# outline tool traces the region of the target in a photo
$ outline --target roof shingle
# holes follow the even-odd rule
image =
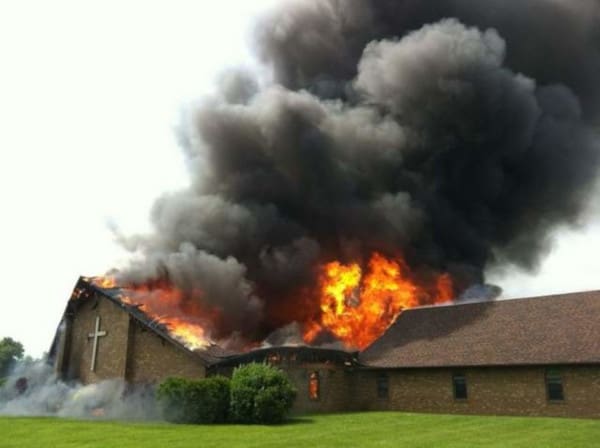
[[[362,364],[373,367],[394,368],[519,365],[580,364],[600,363],[600,291],[583,292],[531,298],[418,308],[404,311],[386,333],[360,354],[359,359]]]

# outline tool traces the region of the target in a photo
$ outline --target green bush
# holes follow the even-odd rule
[[[264,364],[251,363],[235,369],[231,380],[231,393],[230,412],[233,420],[242,423],[279,423],[283,421],[292,407],[296,394],[294,387],[284,372],[274,367]]]
[[[156,393],[156,397],[164,417],[167,421],[174,422],[178,422],[182,423],[186,421],[185,417],[190,415],[186,410],[187,401],[186,399],[189,386],[189,380],[178,378],[168,378],[159,385]]]
[[[176,423],[219,423],[227,421],[229,408],[230,388],[229,379],[219,376],[198,380],[189,380],[181,378],[169,378],[159,385],[157,392],[157,398],[164,417],[168,421]]]

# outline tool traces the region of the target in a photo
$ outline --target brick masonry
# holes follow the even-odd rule
[[[137,383],[157,382],[169,376],[177,376],[189,378],[205,377],[205,368],[200,358],[182,348],[177,346],[144,327],[116,304],[101,296],[85,299],[79,306],[74,316],[67,319],[67,330],[64,334],[68,341],[60,341],[64,351],[57,358],[62,365],[59,370],[66,379],[78,379],[85,384],[112,378],[118,378]],[[94,331],[97,316],[100,316],[101,329],[107,332],[106,336],[100,337],[98,343],[95,371],[90,370],[93,350],[93,340],[87,336]]]
[[[188,378],[203,378],[206,373],[206,369],[200,360],[194,355],[172,344],[153,332],[148,330],[136,321],[132,321],[130,335],[130,353],[127,370],[127,380],[136,383],[153,383],[158,382],[167,377],[174,376]]]
[[[545,367],[495,367],[454,369],[444,368],[394,369],[380,370],[321,363],[297,363],[286,360],[275,364],[286,372],[297,388],[298,394],[294,409],[294,413],[337,412],[367,410],[392,410],[441,413],[585,417],[600,418],[600,366],[558,366],[563,382],[564,402],[551,402],[546,398]],[[57,358],[57,368],[67,379],[78,379],[87,384],[110,378],[119,378],[136,383],[154,383],[170,376],[201,378],[208,374],[205,366],[200,358],[166,340],[138,322],[116,304],[100,295],[83,301],[73,316],[67,318],[62,349]],[[94,331],[96,316],[101,317],[101,329],[108,333],[99,339],[95,372],[90,370],[93,342],[87,335]],[[466,400],[454,400],[451,375],[459,372],[465,375],[469,395]],[[310,372],[318,372],[320,383],[320,394],[318,400],[311,400],[308,391]],[[388,398],[379,398],[377,394],[377,375],[388,374]],[[219,373],[230,375],[231,369],[212,368],[209,374]]]
[[[353,387],[357,408],[367,410],[396,410],[416,412],[471,414],[581,417],[600,418],[600,366],[558,366],[563,381],[564,401],[554,402],[548,400],[545,382],[545,367],[499,367],[456,369],[427,369],[387,370],[389,381],[389,395],[387,399],[377,398],[376,376],[381,372],[369,371],[357,372]],[[459,372],[466,377],[468,396],[467,400],[455,400],[453,394],[452,375]]]
[[[80,304],[74,316],[70,319],[71,337],[68,346],[70,351],[66,356],[68,360],[64,373],[68,379],[78,379],[85,384],[96,382],[108,378],[118,378],[125,379],[127,350],[129,326],[129,315],[107,299],[99,297],[92,297]],[[100,317],[100,329],[107,332],[106,336],[100,337],[98,343],[95,371],[90,371],[92,356],[93,340],[87,336],[95,330],[96,315]]]
[[[600,366],[558,366],[563,382],[564,402],[552,402],[547,399],[544,367],[512,367],[453,369],[438,368],[434,369],[376,370],[327,366],[323,364],[287,365],[277,365],[287,373],[297,389],[298,395],[293,409],[296,414],[307,413],[361,411],[384,411],[388,410],[433,413],[494,415],[511,415],[600,418]],[[453,392],[452,377],[454,373],[465,374],[469,398],[465,400],[455,400]],[[310,372],[318,372],[320,380],[320,398],[314,401],[309,398],[308,388]],[[388,375],[389,392],[387,398],[377,397],[377,377],[383,373]]]
[[[280,362],[270,363],[285,372],[298,392],[292,411],[294,414],[337,412],[342,412],[353,408],[353,397],[350,392],[353,378],[353,372],[339,367],[321,363],[296,363],[285,359]],[[312,372],[317,372],[320,380],[319,396],[315,401],[309,397],[309,377]],[[222,368],[217,367],[211,370],[210,374],[217,374],[230,377],[233,371],[232,367]]]
[[[289,366],[282,368],[294,384],[297,390],[297,397],[294,405],[293,412],[299,413],[341,412],[347,410],[352,407],[352,403],[353,397],[350,392],[350,386],[352,378],[351,373],[345,370],[321,364],[308,364],[301,366]],[[319,383],[319,397],[315,400],[311,399],[309,395],[309,377],[312,372],[318,373]]]

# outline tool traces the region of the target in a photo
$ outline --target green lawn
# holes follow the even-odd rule
[[[217,447],[338,447],[480,447],[586,447],[600,446],[600,421],[567,419],[495,417],[482,417],[391,413],[363,413],[304,417],[282,426],[246,426],[236,425],[202,426],[173,425],[162,423],[132,423],[70,420],[50,418],[0,418],[0,444],[1,448],[76,447],[126,448],[131,447],[156,448],[196,447],[200,448]]]

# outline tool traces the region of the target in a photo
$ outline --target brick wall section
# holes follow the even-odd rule
[[[68,379],[78,379],[85,384],[91,383],[110,378],[125,378],[125,372],[129,325],[129,315],[117,306],[102,296],[89,298],[81,304],[74,317],[72,322],[68,369],[65,373]],[[98,343],[95,372],[90,370],[93,349],[93,340],[87,336],[95,331],[96,315],[101,317],[100,329],[107,332],[106,336],[100,337]]]
[[[152,383],[159,382],[168,377],[173,376],[196,379],[205,377],[205,368],[200,359],[167,341],[155,333],[143,327],[137,321],[132,321],[130,335],[129,361],[127,367],[127,380],[136,383]]]
[[[72,318],[65,315],[61,321],[60,328],[58,347],[54,364],[54,370],[57,375],[64,378],[69,366],[69,356],[72,337]]]
[[[59,358],[66,355],[69,360],[63,374],[66,379],[77,379],[86,384],[112,378],[119,378],[136,383],[158,382],[169,376],[180,376],[190,378],[200,378],[205,376],[205,369],[200,359],[143,327],[124,310],[108,299],[99,295],[87,299],[80,304],[72,320],[70,331],[64,334],[69,338],[68,353],[60,353]],[[107,331],[106,336],[99,337],[95,371],[90,370],[93,348],[93,340],[87,336],[95,330],[96,315],[101,317],[100,330]]]
[[[353,409],[353,396],[350,388],[353,380],[352,373],[341,367],[329,365],[322,363],[297,363],[285,360],[281,362],[271,364],[284,371],[294,385],[297,391],[296,399],[293,406],[292,413],[296,414],[342,412]],[[310,372],[319,372],[320,384],[320,396],[318,400],[311,400],[308,393]],[[211,369],[210,374],[231,377],[234,368],[216,366]]]
[[[377,377],[382,371],[327,366],[323,364],[312,364],[297,365],[283,363],[276,365],[287,373],[297,389],[298,393],[293,409],[295,414],[329,412],[370,411],[384,411],[388,410],[435,413],[495,415],[517,415],[600,418],[600,366],[567,366],[559,367],[562,377],[565,400],[561,402],[548,402],[546,394],[545,367],[510,367],[455,369],[421,369],[387,370],[389,378],[389,395],[387,399],[377,397]],[[468,394],[468,400],[454,400],[451,374],[456,372],[466,375]],[[321,383],[321,395],[318,401],[310,400],[308,392],[309,374],[318,370]],[[213,372],[230,376],[231,369]]]
[[[297,395],[292,412],[299,414],[304,413],[337,412],[342,412],[347,410],[351,406],[352,396],[349,389],[351,378],[345,370],[341,368],[337,368],[320,364],[307,364],[300,366],[281,366],[291,380],[294,384],[297,390]],[[310,399],[308,390],[309,386],[309,379],[311,372],[318,372],[320,383],[320,392],[319,397],[316,401]]]
[[[565,399],[563,402],[549,402],[546,395],[545,380],[545,367],[515,367],[491,368],[389,370],[389,399],[381,399],[377,397],[376,379],[377,371],[358,371],[352,389],[356,399],[356,408],[366,410],[396,410],[416,412],[471,414],[587,417],[596,418],[600,417],[600,366],[564,366],[559,368],[562,376]],[[467,378],[468,400],[455,400],[453,396],[452,381],[453,371],[463,373]]]

